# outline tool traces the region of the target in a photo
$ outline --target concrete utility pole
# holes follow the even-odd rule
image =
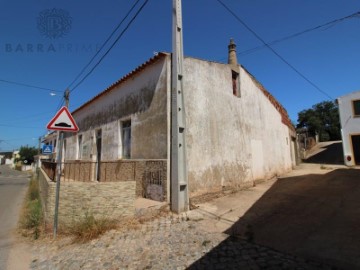
[[[183,87],[183,46],[182,23],[182,15],[181,0],[173,0],[173,33],[172,42],[173,46],[172,61],[172,88],[171,115],[172,122],[171,137],[172,135],[171,144],[171,210],[178,213],[189,210],[188,186],[186,162],[186,150],[185,133],[186,129],[185,124],[185,117]]]
[[[69,89],[66,89],[64,93],[65,105],[68,109],[69,106],[69,99],[70,93]]]

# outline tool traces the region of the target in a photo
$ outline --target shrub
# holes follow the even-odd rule
[[[91,213],[86,212],[84,216],[80,220],[73,223],[68,229],[69,233],[75,236],[74,242],[85,242],[96,238],[103,234],[107,231],[117,228],[117,221],[112,219],[103,217],[97,218]]]
[[[32,179],[29,184],[28,193],[28,201],[37,200],[35,199],[40,200],[39,184],[37,180],[36,179]]]
[[[20,220],[20,228],[28,231],[24,235],[32,235],[36,240],[40,234],[40,229],[42,221],[42,209],[39,190],[38,181],[33,178],[30,182],[25,201],[24,206]]]

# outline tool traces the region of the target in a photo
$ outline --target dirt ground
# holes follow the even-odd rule
[[[230,236],[236,236],[258,244],[272,248],[281,252],[295,255],[305,258],[322,262],[328,265],[332,265],[340,269],[360,269],[360,168],[348,168],[342,165],[339,155],[339,142],[321,145],[308,156],[308,162],[312,159],[313,163],[303,163],[294,170],[284,176],[261,183],[252,188],[217,198],[207,202],[197,203],[198,208],[189,212],[189,216],[195,216],[203,230],[211,232],[222,232]],[[12,249],[9,255],[9,262],[17,263],[20,255],[26,254],[26,246]],[[10,264],[8,269],[26,269],[18,267]],[[203,256],[213,256],[211,251]],[[326,155],[323,153],[330,150]],[[24,262],[31,259],[27,258]]]
[[[295,170],[278,179],[265,182],[253,188],[199,205],[198,212],[206,217],[203,221],[204,229],[224,232],[229,235],[234,235],[280,251],[323,262],[337,267],[341,269],[360,269],[360,183],[360,168],[349,168],[339,165],[331,165],[309,164],[304,163]]]

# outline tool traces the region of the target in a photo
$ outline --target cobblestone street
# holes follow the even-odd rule
[[[50,238],[36,242],[33,248],[34,259],[31,264],[31,269],[60,269],[74,270],[79,269],[335,269],[314,261],[307,261],[297,257],[281,253],[274,250],[238,239],[222,233],[209,233],[200,228],[199,218],[190,218],[185,215],[179,216],[170,214],[142,225],[138,228],[124,232],[112,230],[101,237],[84,244],[72,244],[70,238],[63,238],[53,242]]]

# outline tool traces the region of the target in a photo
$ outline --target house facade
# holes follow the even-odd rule
[[[357,91],[338,98],[337,101],[338,102],[340,119],[342,140],[344,156],[345,165],[350,166],[360,165],[360,91]]]
[[[183,79],[186,128],[186,150],[189,192],[190,197],[210,192],[253,185],[255,181],[269,179],[288,171],[296,164],[296,134],[286,111],[276,99],[243,67],[236,62],[236,45],[232,42],[229,46],[229,64],[219,63],[188,57],[184,59]],[[71,113],[80,129],[78,133],[66,135],[62,151],[65,162],[64,174],[73,180],[96,182],[136,181],[136,195],[170,202],[171,198],[170,182],[171,132],[171,54],[159,53]]]
[[[187,57],[184,62],[185,75],[184,82],[186,111],[188,172],[190,194],[197,194],[228,187],[251,186],[257,180],[269,179],[292,169],[295,164],[296,147],[295,140],[295,133],[285,110],[265,88],[248,72],[242,66],[237,65],[237,71],[234,77],[234,69],[232,65],[216,63]]]

